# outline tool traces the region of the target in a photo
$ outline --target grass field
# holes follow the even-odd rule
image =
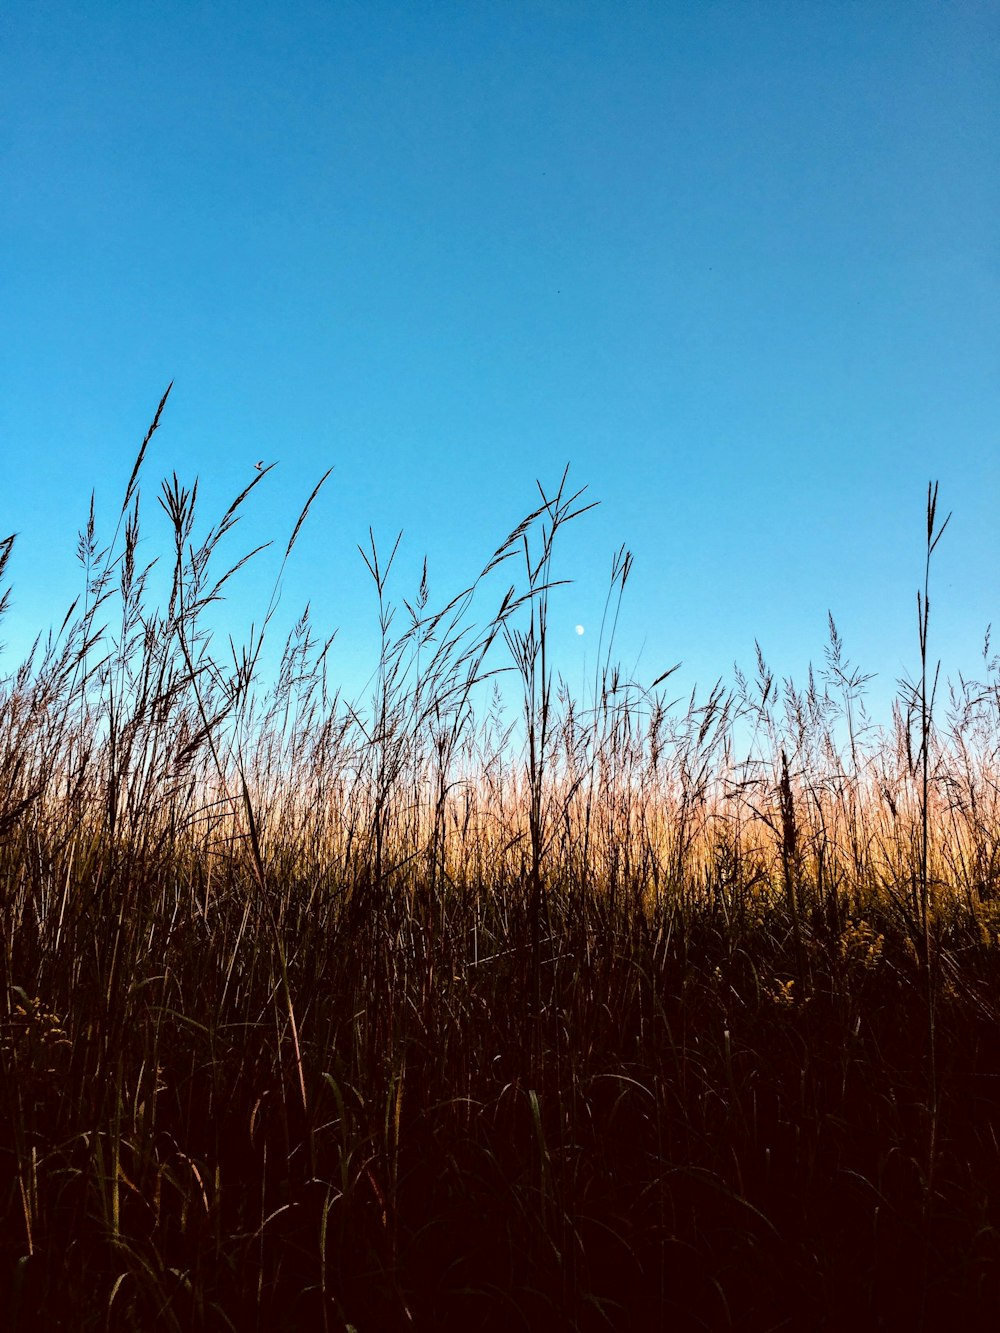
[[[92,519],[79,538],[87,591],[60,631],[0,683],[0,1323],[5,1330],[472,1330],[996,1328],[1000,1301],[1000,681],[987,651],[982,681],[939,688],[927,641],[931,555],[942,528],[930,490],[920,620],[922,673],[879,729],[864,715],[864,678],[846,662],[833,622],[823,667],[800,693],[759,662],[757,676],[670,710],[669,679],[643,689],[604,664],[586,707],[554,679],[547,653],[553,550],[584,502],[559,488],[498,549],[483,571],[513,586],[479,625],[465,595],[433,613],[425,585],[394,619],[379,551],[365,552],[381,609],[382,651],[371,704],[361,713],[336,694],[306,617],[295,627],[272,685],[256,680],[263,638],[220,650],[205,626],[231,572],[216,550],[263,473],[204,539],[193,544],[195,498],[171,479],[161,497],[173,535],[171,592],[157,608],[139,554],[138,480],[145,444],[123,502],[119,532],[103,547]],[[513,664],[519,708],[490,695],[490,670]],[[609,627],[631,566],[621,552],[609,595]],[[11,577],[12,538],[0,545],[0,579]]]

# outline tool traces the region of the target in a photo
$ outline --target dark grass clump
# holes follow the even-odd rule
[[[943,530],[928,494],[928,564],[920,601],[921,679],[902,690],[890,728],[874,728],[833,622],[824,668],[801,694],[767,669],[676,711],[658,683],[642,690],[605,664],[586,708],[553,676],[547,630],[557,532],[584,509],[562,482],[492,555],[476,582],[434,613],[425,576],[399,633],[375,540],[363,553],[378,596],[382,644],[370,705],[347,704],[329,685],[329,652],[304,615],[291,632],[273,688],[256,683],[273,601],[249,644],[216,652],[209,610],[249,556],[217,572],[219,549],[262,473],[200,543],[194,540],[196,489],[164,483],[172,571],[163,608],[150,605],[151,566],[139,567],[139,474],[162,403],[132,474],[114,540],[102,550],[92,510],[79,543],[87,594],[62,625],[0,688],[0,1325],[11,1330],[743,1329],[995,1328],[1000,1299],[1000,690],[988,650],[986,680],[936,700],[927,615],[931,554]],[[523,695],[518,717],[489,686],[506,650]],[[509,568],[521,571],[477,629],[471,613]],[[613,562],[607,636],[632,563],[623,549]],[[13,547],[0,542],[0,577]]]

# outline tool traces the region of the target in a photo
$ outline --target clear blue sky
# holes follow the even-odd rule
[[[94,487],[101,530],[110,536],[137,446],[167,381],[176,385],[150,455],[144,489],[150,552],[164,526],[153,496],[162,474],[201,479],[204,522],[217,518],[260,458],[281,463],[258,490],[233,554],[268,535],[283,544],[313,481],[334,465],[283,585],[285,627],[310,598],[319,627],[340,628],[335,666],[352,683],[373,636],[373,594],[356,549],[371,525],[386,548],[404,528],[395,598],[412,597],[427,553],[433,604],[458,590],[564,466],[601,506],[569,530],[558,571],[576,581],[553,604],[553,637],[571,677],[592,661],[612,554],[623,541],[636,555],[617,642],[622,661],[648,679],[680,658],[686,685],[752,666],[755,637],[779,675],[821,660],[830,609],[852,658],[890,689],[916,662],[915,591],[920,580],[926,482],[940,478],[942,509],[955,511],[935,569],[932,647],[947,671],[974,670],[987,622],[1000,619],[1000,255],[1000,6],[990,2],[557,3],[72,3],[10,5],[0,28],[0,529],[19,532],[5,669],[34,630],[58,621],[81,583],[72,552]],[[266,555],[234,591],[233,614],[248,621],[266,605],[276,562]]]

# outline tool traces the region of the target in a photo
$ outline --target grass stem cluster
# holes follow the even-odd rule
[[[479,579],[434,610],[425,574],[402,622],[374,536],[362,552],[377,598],[381,647],[370,702],[347,701],[331,684],[330,647],[301,616],[266,687],[259,669],[277,598],[245,645],[216,643],[211,610],[255,553],[221,564],[221,543],[268,472],[264,468],[199,541],[196,485],[162,484],[170,587],[158,606],[140,553],[140,474],[166,395],[136,461],[111,543],[101,546],[93,507],[77,544],[85,591],[60,628],[0,680],[0,1318],[5,1330],[531,1330],[995,1327],[1000,1301],[1000,678],[987,644],[982,678],[938,695],[929,615],[937,494],[928,493],[927,565],[918,603],[921,674],[877,728],[833,620],[823,663],[802,689],[779,683],[759,652],[755,675],[671,705],[669,675],[642,687],[615,669],[608,644],[632,561],[623,547],[613,563],[605,647],[592,700],[577,700],[553,667],[550,628],[560,530],[589,507],[563,478],[484,563]],[[0,590],[12,569],[13,538],[0,542]],[[288,560],[318,486],[286,545]]]

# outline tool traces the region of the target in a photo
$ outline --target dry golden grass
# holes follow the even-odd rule
[[[928,569],[921,597],[922,676],[881,731],[864,716],[864,679],[846,663],[833,621],[824,670],[799,694],[766,668],[678,711],[604,664],[595,706],[585,709],[552,680],[546,637],[554,543],[582,506],[561,484],[487,561],[482,572],[521,571],[483,628],[471,621],[472,587],[434,614],[423,582],[405,632],[393,638],[385,567],[373,542],[364,553],[379,599],[383,643],[372,706],[362,713],[329,688],[326,650],[304,616],[290,636],[274,686],[260,693],[254,673],[271,620],[239,654],[216,655],[206,617],[236,567],[216,572],[217,546],[265,472],[193,548],[195,490],[165,482],[161,500],[173,532],[173,584],[165,607],[151,606],[139,552],[138,476],[162,403],[133,472],[112,543],[101,550],[92,511],[79,545],[87,592],[60,632],[0,685],[0,1315],[8,1329],[550,1329],[993,1328],[1000,1305],[1000,691],[995,664],[948,699],[937,698],[926,636],[930,556],[942,530],[928,494]],[[523,695],[518,717],[489,702],[489,674],[507,652]],[[609,622],[631,569],[624,550],[614,564]]]

